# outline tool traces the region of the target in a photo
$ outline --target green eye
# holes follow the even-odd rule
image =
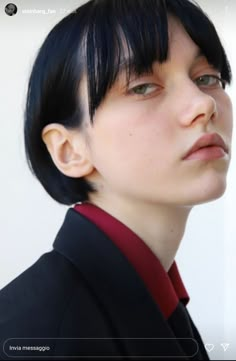
[[[129,92],[134,94],[141,95],[147,95],[153,92],[157,89],[157,85],[149,83],[145,84],[143,84],[136,86],[129,90]]]
[[[218,87],[225,88],[225,84],[223,80],[219,77],[215,75],[203,75],[196,79],[195,81],[198,86],[212,87],[213,88]]]
[[[133,92],[137,94],[145,94],[147,90],[148,86],[148,84],[142,84],[144,85],[140,85],[134,88],[133,87]]]

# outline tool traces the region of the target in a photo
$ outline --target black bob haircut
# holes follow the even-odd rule
[[[60,203],[69,205],[88,200],[89,192],[96,191],[93,185],[82,178],[72,178],[61,173],[55,165],[41,137],[41,133],[44,127],[51,123],[59,123],[70,129],[79,129],[83,123],[83,113],[82,100],[83,94],[79,94],[79,87],[83,74],[87,75],[89,114],[92,122],[96,110],[115,81],[128,49],[128,57],[126,67],[128,77],[131,72],[140,73],[151,71],[154,61],[163,62],[168,59],[168,15],[172,15],[179,20],[193,41],[206,57],[209,63],[220,71],[222,79],[229,85],[231,81],[231,72],[228,60],[214,26],[198,5],[188,0],[91,0],[74,11],[61,20],[49,33],[39,50],[33,66],[29,81],[24,118],[24,139],[27,162],[32,172],[38,179],[51,197]]]

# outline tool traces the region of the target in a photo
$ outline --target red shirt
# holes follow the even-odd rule
[[[144,282],[151,295],[159,307],[166,319],[168,319],[174,311],[180,301],[185,305],[189,302],[189,297],[182,281],[175,260],[168,272],[166,272],[158,259],[144,242],[131,230],[121,222],[97,206],[87,203],[83,203],[74,205],[74,209],[87,218],[105,233],[109,237],[125,256]]]

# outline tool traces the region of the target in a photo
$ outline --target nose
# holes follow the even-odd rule
[[[218,116],[216,100],[209,94],[202,90],[193,83],[192,84],[192,90],[188,86],[188,91],[185,92],[185,99],[182,104],[183,108],[182,109],[183,111],[180,117],[180,121],[183,126],[191,126],[200,123],[205,126],[210,122],[208,121],[214,121]]]

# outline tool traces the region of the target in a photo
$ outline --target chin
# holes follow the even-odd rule
[[[217,182],[216,178],[211,184],[207,185],[204,186],[199,193],[196,191],[195,196],[198,194],[198,201],[196,198],[196,202],[192,202],[196,205],[197,204],[201,204],[213,201],[223,196],[225,192],[226,188],[226,181],[225,179]]]

